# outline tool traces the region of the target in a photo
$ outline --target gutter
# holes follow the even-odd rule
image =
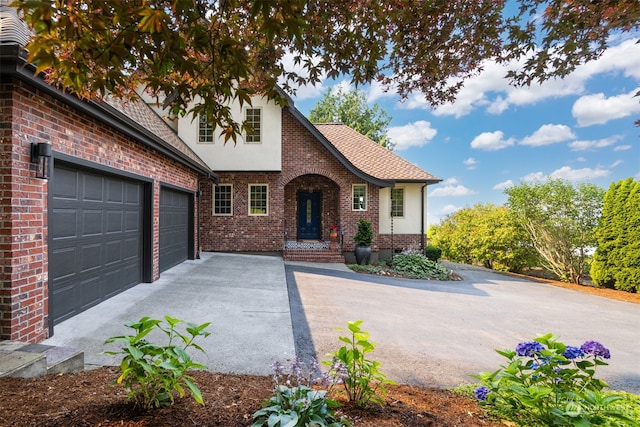
[[[85,101],[68,92],[63,92],[54,86],[47,83],[40,77],[34,75],[35,69],[33,65],[26,62],[26,51],[21,47],[15,44],[5,45],[0,44],[0,75],[5,76],[12,76],[31,85],[35,88],[105,124],[133,139],[196,171],[217,183],[218,177],[209,167],[199,163],[136,122],[106,103],[91,100]]]

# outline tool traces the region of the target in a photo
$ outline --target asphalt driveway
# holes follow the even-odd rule
[[[118,365],[118,358],[101,354],[107,348],[103,343],[106,338],[131,332],[122,325],[143,316],[160,317],[166,314],[196,323],[211,322],[212,335],[201,343],[208,354],[194,357],[214,371],[259,374],[271,374],[270,364],[275,360],[285,361],[297,355],[305,359],[314,356],[322,360],[339,346],[337,327],[344,327],[348,321],[362,319],[377,347],[371,357],[382,362],[382,371],[396,381],[431,386],[449,387],[474,381],[468,375],[497,368],[502,359],[493,349],[514,348],[517,343],[548,332],[559,335],[566,344],[579,345],[588,340],[601,341],[611,352],[610,366],[599,369],[598,376],[609,382],[612,387],[640,394],[640,305],[613,300],[499,274],[485,269],[463,266],[456,270],[465,280],[448,282],[411,280],[357,274],[338,264],[285,263],[278,257],[203,252],[201,260],[188,261],[165,272],[157,282],[137,286],[56,326],[55,335],[42,343],[84,349],[86,364]],[[151,339],[163,339],[160,334]]]
[[[408,280],[287,265],[287,272],[295,338],[299,353],[306,357],[316,354],[321,358],[341,345],[337,338],[340,333],[332,328],[347,326],[346,321],[363,319],[362,328],[370,332],[377,347],[371,358],[382,362],[382,371],[396,381],[432,386],[449,387],[471,382],[470,374],[495,370],[504,360],[493,349],[515,348],[517,342],[530,340],[538,334],[555,333],[565,344],[578,346],[589,339],[599,341],[611,350],[610,365],[599,369],[597,376],[609,382],[611,388],[640,393],[640,306],[504,275],[480,268],[459,265],[457,271],[465,280],[449,282]]]

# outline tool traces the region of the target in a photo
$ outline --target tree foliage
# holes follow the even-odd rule
[[[611,184],[605,196],[602,216],[596,232],[597,246],[591,270],[592,279],[597,286],[620,289],[621,290],[640,292],[640,181],[634,181],[633,177]]]
[[[524,183],[504,190],[508,197],[507,205],[513,212],[519,222],[527,231],[546,268],[555,273],[561,280],[579,284],[584,273],[589,249],[596,246],[595,232],[601,214],[605,190],[592,184],[581,184],[575,186],[566,181],[556,179],[541,183],[537,182],[530,184]]]
[[[478,204],[473,207],[464,208],[448,216],[440,223],[431,227],[430,232],[430,243],[442,249],[444,257],[452,261],[470,264],[477,262],[481,263],[488,268],[517,272],[521,271],[525,267],[535,265],[536,259],[536,253],[526,231],[518,224],[505,207],[488,204]]]
[[[390,0],[384,1],[362,0],[147,0],[143,1],[101,0],[16,0],[14,3],[35,35],[28,47],[29,60],[37,65],[37,72],[45,71],[50,81],[81,96],[92,97],[109,93],[121,97],[132,97],[135,89],[143,87],[153,95],[167,95],[165,104],[176,113],[205,113],[228,138],[234,137],[240,126],[233,121],[228,105],[230,101],[249,102],[251,94],[258,93],[280,102],[285,101],[277,89],[278,83],[287,93],[293,93],[297,85],[318,83],[321,79],[348,75],[355,86],[376,81],[405,100],[411,92],[420,91],[431,105],[453,100],[466,79],[480,72],[486,60],[521,64],[508,75],[514,84],[528,84],[566,75],[583,62],[597,58],[607,46],[611,35],[620,32],[637,32],[640,26],[640,3],[636,0],[560,0],[556,1],[516,0],[519,8],[505,8],[506,0]],[[293,62],[297,67],[287,68],[286,62]]]
[[[367,103],[364,92],[358,90],[345,92],[340,88],[335,91],[329,88],[310,112],[309,120],[314,123],[341,123],[346,125],[371,139],[381,145],[391,149],[391,145],[387,138],[387,132],[391,117],[377,103],[370,107]]]

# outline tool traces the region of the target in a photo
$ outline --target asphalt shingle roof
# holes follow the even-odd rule
[[[403,182],[426,182],[435,183],[441,180],[408,161],[344,124],[335,124],[313,124],[331,144],[346,157],[348,161],[363,172],[378,179]]]

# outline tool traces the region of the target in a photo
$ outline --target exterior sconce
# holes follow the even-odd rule
[[[42,179],[48,179],[50,174],[50,168],[52,153],[52,148],[50,144],[46,143],[31,143],[31,162],[36,164],[36,177]]]

